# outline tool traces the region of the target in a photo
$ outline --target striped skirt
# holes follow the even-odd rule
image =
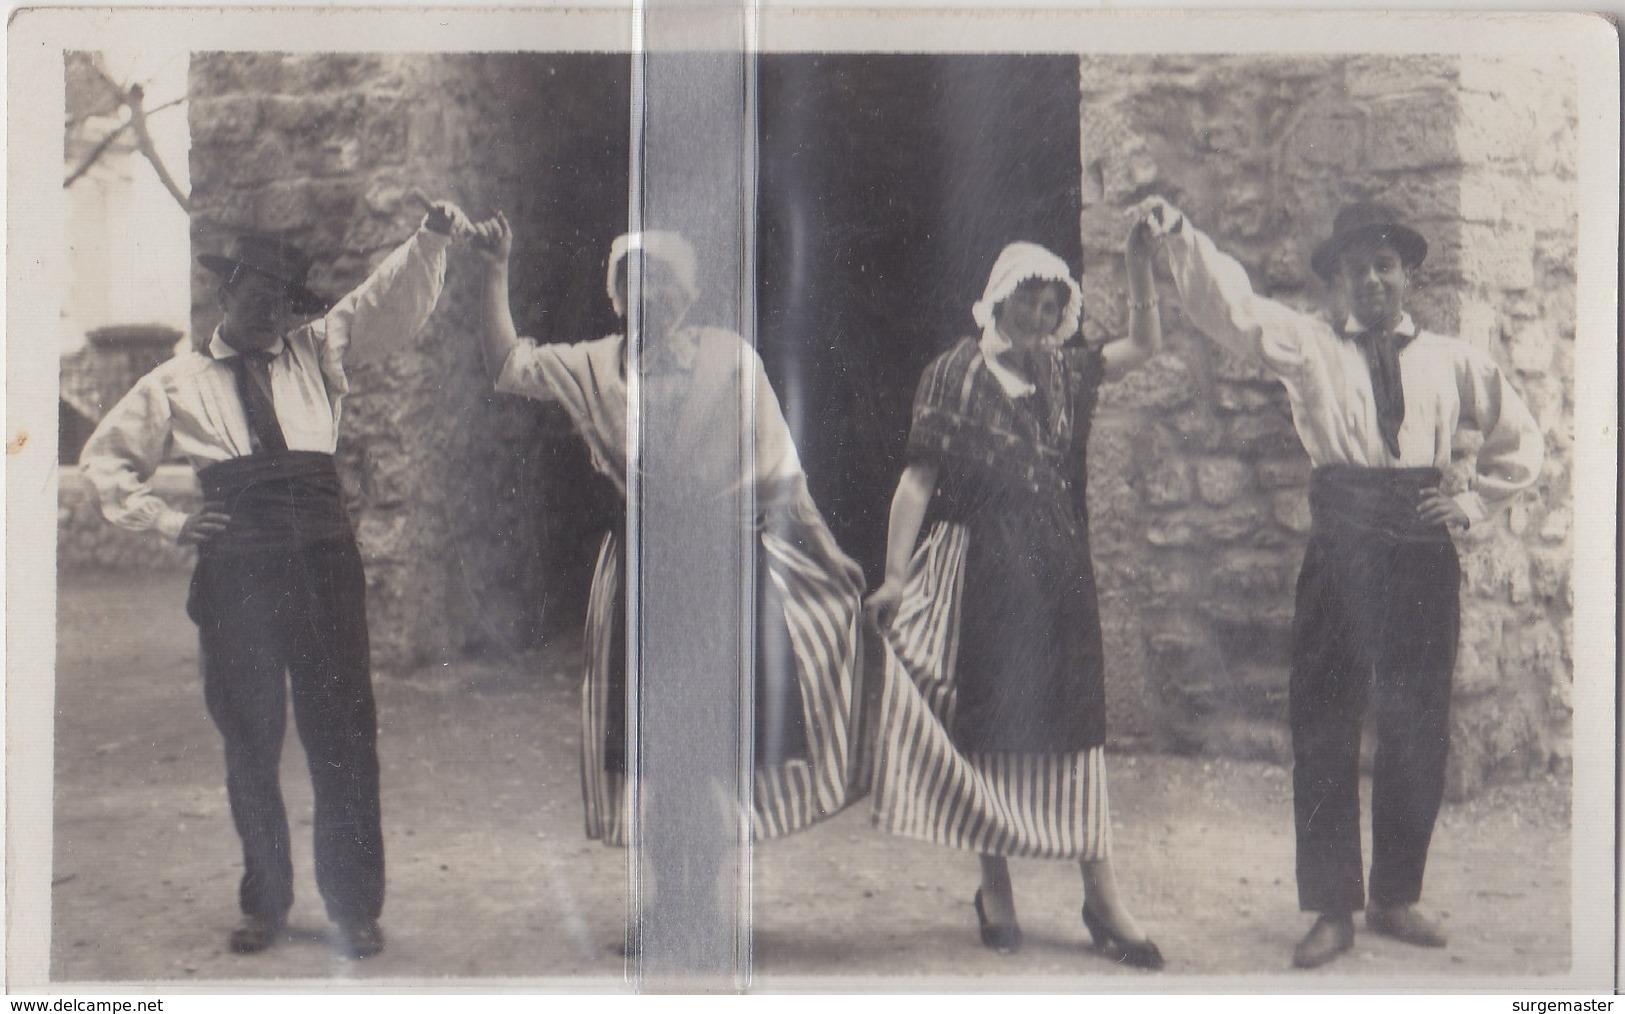
[[[833,565],[809,555],[788,539],[764,532],[759,544],[783,609],[800,692],[807,743],[806,756],[755,767],[752,782],[752,825],[755,839],[766,839],[797,831],[838,812],[860,793],[853,777],[857,768],[853,732],[857,727],[861,574],[847,559]],[[587,837],[613,845],[626,845],[631,801],[627,775],[605,769],[606,718],[616,638],[625,638],[626,630],[614,621],[622,574],[620,538],[612,530],[603,540],[589,598],[584,649],[586,674],[582,694],[581,772]]]
[[[1064,754],[960,753],[952,743],[955,666],[968,531],[962,526],[939,521],[931,529],[914,556],[899,612],[886,638],[886,656],[878,731],[878,763],[875,779],[875,823],[892,833],[985,854],[1021,857],[1101,859],[1110,855],[1111,840],[1103,749],[1099,747]]]

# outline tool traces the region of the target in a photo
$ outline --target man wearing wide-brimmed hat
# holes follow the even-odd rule
[[[1417,946],[1445,946],[1443,930],[1415,910],[1443,788],[1452,675],[1458,639],[1460,569],[1451,531],[1464,531],[1537,479],[1544,455],[1543,433],[1492,357],[1459,340],[1420,329],[1404,308],[1428,249],[1426,240],[1391,208],[1377,203],[1349,204],[1335,218],[1331,236],[1314,250],[1310,265],[1332,291],[1332,312],[1322,318],[1255,294],[1244,269],[1168,204],[1152,199],[1186,317],[1209,338],[1259,364],[1287,387],[1295,427],[1313,466],[1309,493],[1312,527],[1297,587],[1290,688],[1299,906],[1320,916],[1293,953],[1297,967],[1322,966],[1353,946],[1353,912],[1364,907],[1369,929]],[[1369,906],[1362,874],[1358,784],[1361,729],[1369,702],[1376,737]],[[1458,422],[1483,433],[1472,488],[1449,497],[1439,488]]]
[[[293,245],[269,235],[241,235],[226,255],[200,255],[199,262],[218,277],[222,321],[204,348],[171,359],[147,375],[108,413],[84,448],[80,462],[112,524],[156,532],[199,550],[186,609],[199,628],[205,702],[224,742],[229,803],[245,856],[239,896],[244,921],[228,936],[231,950],[248,954],[269,948],[282,934],[293,898],[289,832],[277,775],[289,693],[314,789],[314,854],[318,886],[346,953],[362,958],[380,951],[384,880],[375,713],[371,682],[362,562],[340,498],[334,459],[342,405],[349,388],[345,354],[353,348],[378,348],[408,340],[425,323],[442,290],[448,241],[471,226],[454,204],[433,204],[421,227],[355,290],[332,306],[305,286],[310,259]],[[178,453],[194,467],[204,492],[204,506],[192,514],[177,510],[153,493],[147,481],[162,461]]]

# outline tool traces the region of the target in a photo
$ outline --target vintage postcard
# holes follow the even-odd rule
[[[10,21],[7,96],[7,984],[10,992],[500,991],[1609,992],[1616,988],[1619,87],[1617,27],[1597,15],[857,10],[776,5],[750,9],[22,10]]]

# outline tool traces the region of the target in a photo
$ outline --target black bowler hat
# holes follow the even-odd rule
[[[330,303],[305,286],[305,282],[312,260],[299,249],[284,241],[268,235],[251,233],[237,236],[228,255],[203,254],[198,256],[198,262],[228,283],[242,270],[252,271],[280,283],[290,295],[292,310],[302,314],[316,314],[324,312]]]
[[[1413,269],[1421,264],[1427,254],[1427,242],[1419,233],[1405,225],[1394,208],[1380,203],[1356,203],[1344,207],[1335,218],[1332,236],[1317,247],[1311,257],[1311,265],[1316,274],[1328,282],[1334,280],[1339,255],[1348,244],[1359,240],[1378,239],[1393,244],[1406,268]]]

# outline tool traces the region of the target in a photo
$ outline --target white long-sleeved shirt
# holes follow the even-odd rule
[[[206,352],[191,351],[171,359],[143,377],[105,416],[81,452],[81,469],[98,493],[104,516],[115,525],[132,530],[156,529],[174,541],[189,514],[170,507],[148,484],[159,463],[178,452],[196,469],[251,453],[250,430],[229,359],[237,354],[215,331]],[[335,452],[344,398],[350,390],[344,362],[352,347],[377,355],[407,340],[421,328],[437,302],[444,280],[448,236],[421,227],[362,283],[322,317],[300,325],[267,350],[274,355],[269,368],[274,408],[289,450]]]
[[[1544,439],[1538,425],[1500,367],[1490,356],[1455,338],[1417,329],[1407,313],[1397,331],[1416,336],[1398,353],[1406,410],[1398,438],[1400,455],[1391,455],[1383,440],[1368,365],[1357,343],[1340,336],[1329,321],[1261,296],[1254,292],[1244,268],[1184,219],[1167,234],[1166,247],[1184,311],[1196,327],[1221,346],[1258,364],[1283,383],[1288,393],[1296,432],[1314,466],[1340,464],[1366,467],[1447,467],[1458,422],[1467,421],[1484,434],[1474,487],[1453,498],[1473,524],[1485,519],[1489,511],[1535,481],[1544,460]]]
[[[758,506],[769,506],[804,482],[801,464],[791,434],[758,355],[735,334],[718,328],[696,327],[681,329],[659,347],[644,350],[640,393],[650,417],[663,426],[677,424],[645,467],[655,466],[652,479],[720,498],[746,481],[754,483]],[[497,391],[561,404],[586,442],[596,468],[626,493],[628,388],[624,372],[624,338],[618,335],[580,343],[540,343],[521,338],[511,349],[495,385]],[[730,437],[742,418],[751,431],[750,473],[744,475],[737,442]]]

